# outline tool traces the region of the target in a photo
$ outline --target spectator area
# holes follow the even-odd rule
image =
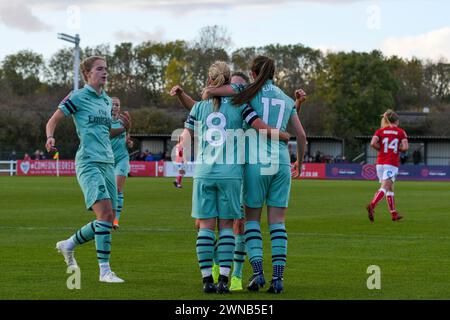
[[[450,165],[450,137],[442,136],[408,136],[409,146],[409,150],[405,153],[401,153],[401,164],[432,165]],[[377,156],[377,152],[372,148],[370,146],[370,142],[373,136],[357,136],[355,138],[361,141],[364,145],[364,157],[362,157],[364,163],[371,164],[375,164]]]

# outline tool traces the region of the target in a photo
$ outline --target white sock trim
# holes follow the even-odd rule
[[[386,196],[394,196],[394,192],[390,192],[392,191],[388,192],[387,191]]]
[[[212,268],[206,268],[208,269],[202,269],[201,271],[203,279],[204,278],[212,275]]]
[[[103,276],[108,272],[111,271],[109,262],[105,262],[107,263],[99,263],[100,275]]]
[[[72,239],[71,236],[70,238],[66,240],[66,245],[69,250],[73,250],[77,245]]]
[[[224,276],[229,277],[229,276],[231,269],[232,268],[224,267],[220,267],[220,275]]]

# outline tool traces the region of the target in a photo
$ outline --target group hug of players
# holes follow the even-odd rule
[[[196,253],[205,293],[226,293],[243,289],[242,270],[246,255],[253,272],[246,286],[248,290],[257,291],[266,285],[263,267],[263,239],[261,229],[262,208],[267,205],[267,218],[271,245],[272,275],[267,292],[276,294],[284,291],[284,272],[287,259],[288,238],[285,221],[290,195],[291,179],[300,177],[306,145],[306,135],[299,118],[302,103],[307,99],[304,90],[295,90],[295,101],[274,84],[275,64],[270,57],[258,56],[251,62],[249,73],[251,80],[242,72],[232,72],[225,62],[217,61],[209,67],[207,84],[202,93],[202,101],[195,101],[177,85],[170,91],[190,112],[175,152],[180,173],[173,185],[180,187],[184,171],[181,164],[185,161],[183,152],[190,144],[195,134],[201,133],[195,160],[192,201],[192,217],[196,219],[197,234]],[[107,63],[103,57],[91,56],[81,62],[81,71],[86,84],[83,88],[72,92],[62,101],[46,125],[46,148],[48,152],[56,151],[54,133],[57,125],[64,117],[72,116],[80,142],[75,160],[77,179],[84,195],[86,208],[95,212],[95,219],[79,229],[68,239],[57,242],[56,247],[69,267],[78,267],[73,253],[76,247],[94,239],[100,271],[99,281],[110,283],[125,282],[111,270],[109,262],[111,251],[111,231],[119,227],[119,221],[124,202],[123,187],[130,168],[127,147],[133,147],[129,136],[131,120],[129,113],[120,111],[120,99],[108,97],[104,89],[107,79]],[[398,173],[400,152],[408,150],[407,134],[399,127],[399,116],[390,109],[382,115],[381,127],[373,136],[371,144],[378,152],[377,171],[381,186],[367,208],[369,220],[373,223],[375,206],[385,197],[394,222],[402,219],[395,207],[393,184]],[[244,155],[246,161],[238,161],[241,145],[226,140],[237,138],[227,133],[234,130],[254,131],[257,143],[246,143]],[[297,139],[296,161],[292,166],[287,144],[292,135]],[[260,159],[249,161],[250,154],[259,154],[260,147],[269,155],[269,163]],[[232,163],[226,160],[231,155]]]

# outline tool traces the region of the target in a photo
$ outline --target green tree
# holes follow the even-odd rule
[[[347,53],[331,53],[326,57],[324,69],[320,76],[318,90],[328,105],[329,111],[324,118],[329,133],[345,138],[347,142],[347,151],[350,157],[356,155],[359,150],[359,145],[352,137],[362,134],[371,134],[379,126],[380,116],[386,109],[395,107],[394,102],[394,97],[398,90],[398,84],[385,61],[381,52],[374,51],[370,53],[359,53],[355,52]]]
[[[431,98],[436,101],[450,103],[450,64],[443,60],[436,63],[428,62],[425,68],[424,75],[426,84],[428,89],[429,89]]]
[[[404,59],[394,56],[386,61],[399,86],[399,89],[395,96],[395,100],[396,110],[402,110],[414,108],[420,110],[424,105],[429,103],[427,92],[424,81],[424,67],[421,61],[417,59],[405,60]]]
[[[260,53],[257,48],[253,47],[249,47],[245,48],[239,48],[232,52],[231,57],[231,61],[233,65],[234,70],[243,71],[250,71],[250,65],[252,60]]]
[[[178,127],[182,127],[183,119],[175,117],[173,114],[163,110],[152,107],[145,107],[138,109],[131,112],[131,116],[133,120],[133,133],[170,133]]]
[[[73,49],[69,48],[59,49],[50,59],[46,71],[46,77],[49,85],[66,86],[73,86],[73,80],[74,58]]]
[[[42,77],[45,66],[43,56],[28,50],[24,50],[17,52],[19,53],[6,56],[2,64],[3,73],[3,77],[17,95],[24,95],[36,92],[42,85],[40,77]]]

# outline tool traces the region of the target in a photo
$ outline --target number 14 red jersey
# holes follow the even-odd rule
[[[402,129],[398,127],[394,126],[389,127],[381,128],[376,131],[374,135],[379,138],[380,149],[378,155],[377,164],[384,164],[399,167],[400,163],[400,149],[399,151],[401,141],[407,138],[406,132]]]

